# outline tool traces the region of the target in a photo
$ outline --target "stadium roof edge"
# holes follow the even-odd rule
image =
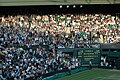
[[[120,0],[116,1],[116,2],[113,0],[112,1],[106,0],[102,0],[104,1],[99,0],[95,1],[96,0],[91,0],[91,2],[86,2],[86,0],[82,1],[84,0],[79,1],[81,0],[74,0],[76,1],[69,0],[66,2],[60,0],[58,1],[59,0],[54,1],[50,0],[52,1],[44,0],[45,1],[41,0],[37,1],[39,0],[36,0],[32,1],[34,0],[1,0],[0,2],[0,6],[23,6],[36,5],[70,5],[77,4],[75,5],[88,4],[88,5],[95,4],[120,4]]]

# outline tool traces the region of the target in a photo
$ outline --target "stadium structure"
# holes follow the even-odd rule
[[[120,80],[120,49],[120,0],[0,0],[0,80]]]

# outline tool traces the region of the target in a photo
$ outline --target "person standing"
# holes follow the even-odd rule
[[[92,69],[92,60],[90,60],[89,63],[89,69]]]

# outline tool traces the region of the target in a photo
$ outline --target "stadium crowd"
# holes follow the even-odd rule
[[[120,20],[117,16],[105,15],[96,14],[94,15],[73,15],[67,14],[69,15],[41,15],[43,16],[37,15],[29,15],[31,16],[23,15],[25,16],[19,15],[15,16],[1,17],[0,30],[1,36],[0,40],[5,42],[3,43],[11,44],[9,45],[16,43],[21,45],[28,44],[34,45],[39,44],[48,45],[55,44],[55,47],[61,48],[65,48],[67,47],[72,48],[77,47],[81,47],[83,43],[112,43],[115,41],[118,41],[120,36]],[[84,44],[83,48],[84,47],[88,47],[91,45],[86,45]]]
[[[56,51],[57,48],[92,48],[90,47],[97,48],[101,46],[95,43],[108,43],[119,42],[120,32],[120,18],[116,16],[99,14],[86,14],[74,15],[70,14],[64,15],[66,14],[59,15],[55,14],[57,15],[25,15],[9,16],[5,17],[5,16],[0,17],[0,51],[2,56],[1,57],[3,65],[3,74],[1,77],[6,80],[21,80],[28,77],[34,76],[40,74],[44,74],[57,70],[61,70],[65,68],[74,68],[79,66],[80,64],[78,59],[76,58],[68,58],[69,54],[64,54],[63,55],[61,51]],[[31,47],[32,45],[48,45],[49,49],[44,48],[41,46],[37,47],[39,48],[33,49]],[[26,49],[17,47],[19,46],[27,46],[27,48]]]

